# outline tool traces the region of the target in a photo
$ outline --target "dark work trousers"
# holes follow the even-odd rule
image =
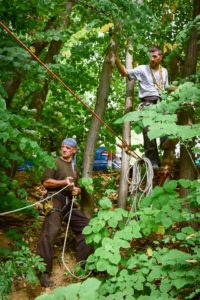
[[[143,129],[143,136],[144,144],[145,156],[150,159],[151,162],[160,165],[160,160],[157,145],[156,139],[154,139],[150,140],[147,134],[148,132],[148,126]],[[150,97],[145,97],[140,99],[141,101],[142,107],[143,107],[158,103],[159,97],[155,96],[148,96]],[[162,143],[166,140],[167,137],[162,137],[160,140],[161,144]]]
[[[66,207],[66,197],[61,194],[55,195],[52,200],[53,202],[53,209],[45,218],[41,233],[41,235],[38,243],[37,252],[43,259],[46,264],[46,272],[51,273],[52,269],[52,265],[54,254],[54,246],[56,238],[60,230],[63,221],[68,222],[69,212],[71,204],[69,203]],[[70,222],[70,226],[75,235],[76,249],[76,254],[75,252],[77,262],[84,260],[92,253],[92,247],[85,243],[85,239],[82,233],[85,226],[89,223],[89,219],[79,210],[77,208],[73,208]]]

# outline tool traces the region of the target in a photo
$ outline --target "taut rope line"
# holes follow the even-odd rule
[[[58,191],[53,194],[52,194],[41,200],[37,201],[34,203],[30,205],[23,207],[13,210],[1,213],[0,212],[0,216],[6,215],[12,213],[13,213],[24,210],[25,209],[32,207],[49,199],[56,195],[68,187],[70,185],[68,185],[64,187]]]
[[[1,21],[0,20],[0,24],[7,33],[11,35],[16,42],[29,53],[31,57],[42,65],[51,75],[54,78],[61,83],[64,88],[68,90],[70,94],[80,102],[85,108],[103,124],[110,132],[122,142],[122,145],[119,145],[119,147],[124,148],[128,151],[129,149],[130,151],[130,147],[125,140],[120,137],[106,122],[99,117],[99,115],[94,112],[71,88],[56,74],[42,61],[41,61],[39,57],[34,54],[15,34]],[[132,155],[136,158],[140,158],[140,156],[138,154],[131,150],[131,155]]]

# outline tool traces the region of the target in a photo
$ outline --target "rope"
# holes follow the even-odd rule
[[[82,98],[77,95],[62,79],[47,66],[44,62],[40,60],[40,58],[33,53],[6,25],[1,21],[0,20],[0,24],[7,33],[12,36],[15,41],[30,54],[30,56],[45,68],[51,75],[54,78],[66,89],[68,90],[70,94],[84,106],[91,114],[99,120],[99,122],[103,124],[108,130],[109,131],[122,142],[122,145],[119,145],[119,147],[124,148],[128,150],[130,147],[125,140],[116,133],[105,121],[101,119],[102,118],[86,104],[82,99]],[[138,154],[132,151],[132,155],[136,158],[140,158]]]
[[[127,174],[127,180],[129,184],[129,191],[131,196],[132,202],[131,208],[130,211],[137,211],[137,207],[140,208],[140,203],[144,196],[148,196],[151,192],[153,187],[153,178],[154,174],[153,169],[151,162],[148,158],[144,158],[137,160],[134,164],[134,165],[129,168]],[[143,177],[141,177],[141,169],[143,162],[145,165],[145,171]],[[129,174],[132,167],[132,177],[130,181],[129,177]],[[126,223],[126,226],[130,221],[130,217],[129,217]],[[142,192],[141,193],[138,198],[138,192]]]
[[[189,150],[187,145],[186,144],[182,142],[181,144],[184,146],[187,152],[194,167],[196,171],[198,176],[200,175],[198,169],[192,156]]]
[[[69,214],[67,226],[64,240],[62,254],[61,258],[64,266],[71,276],[77,279],[84,279],[88,277],[91,273],[91,271],[86,275],[84,275],[76,276],[75,273],[70,270],[67,266],[65,262],[64,254],[65,252],[66,244],[68,233],[73,208],[73,204],[75,199],[73,196],[72,200],[70,210],[65,216],[66,218],[67,214]],[[39,203],[41,203],[51,198],[59,193],[71,185],[67,185],[58,191],[43,199],[38,201],[33,204],[17,209],[11,211],[3,212],[5,213],[0,213],[0,216],[6,215],[8,214],[17,212],[34,206]],[[84,262],[86,261],[81,261],[76,264],[77,265]]]
[[[32,207],[39,203],[41,203],[51,198],[59,193],[68,187],[69,185],[66,186],[62,188],[62,189],[47,197],[32,204],[24,207],[9,211],[1,213],[0,212],[0,216],[2,216],[13,213],[24,210],[28,208]]]
[[[65,252],[66,244],[68,233],[70,223],[71,219],[72,212],[73,208],[73,205],[75,198],[74,196],[72,199],[70,210],[68,213],[69,214],[68,221],[66,229],[65,236],[64,240],[62,253],[61,258],[63,264],[65,268],[71,276],[77,279],[84,279],[88,277],[91,273],[91,270],[88,274],[84,275],[77,276],[74,272],[70,270],[68,266],[66,265],[65,258]],[[80,264],[86,261],[79,261],[76,265]],[[65,217],[67,216],[66,214]]]

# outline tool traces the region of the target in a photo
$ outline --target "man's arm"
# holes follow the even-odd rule
[[[49,188],[59,188],[59,187],[61,188],[65,186],[74,186],[73,177],[68,177],[62,180],[58,180],[54,179],[51,178],[43,181],[43,186],[48,189]]]
[[[121,64],[119,57],[116,57],[115,63],[117,68],[119,72],[123,77],[127,77],[128,75],[126,68]]]
[[[48,179],[43,182],[43,186],[48,189],[49,188],[61,188],[67,186],[72,187],[72,195],[75,196],[79,195],[81,192],[81,188],[74,185],[73,178],[74,177],[67,177],[67,178],[62,180]]]

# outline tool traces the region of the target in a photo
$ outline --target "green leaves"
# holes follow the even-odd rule
[[[112,202],[106,197],[104,197],[99,201],[99,205],[104,209],[106,209],[111,208],[112,204]]]
[[[180,183],[190,188],[191,192],[190,195],[199,195],[200,191],[198,181],[192,182],[183,179],[180,181],[176,180],[168,181],[161,187],[156,187],[148,199],[144,199],[142,207],[136,214],[132,213],[133,219],[127,223],[128,212],[121,209],[110,210],[110,207],[101,209],[84,230],[94,247],[94,253],[88,257],[86,264],[86,268],[95,272],[101,279],[101,284],[97,290],[95,295],[97,300],[112,299],[149,299],[173,299],[176,297],[186,298],[195,293],[200,283],[199,274],[200,253],[199,246],[199,233],[191,227],[183,227],[186,213],[187,211],[187,220],[194,220],[195,213],[189,213],[188,205],[184,207],[188,200],[179,198],[178,194],[176,190]],[[77,290],[79,290],[78,297],[83,297],[80,287],[82,285],[70,288],[69,284],[70,295],[77,299]],[[133,218],[137,215],[137,220]],[[110,221],[113,218],[114,222]],[[106,229],[106,236],[104,233]]]
[[[188,261],[191,257],[191,255],[181,251],[174,249],[172,250],[171,250],[162,257],[162,264],[163,266],[168,265],[173,265],[171,266],[180,265],[187,265],[187,259]]]
[[[96,300],[97,295],[97,291],[100,286],[101,282],[97,279],[93,278],[88,278],[82,283],[76,283],[69,285],[66,287],[61,287],[57,288],[50,294],[42,295],[36,298],[36,300],[51,300],[55,299],[82,300]]]
[[[194,103],[198,106],[199,101],[200,97],[200,90],[198,85],[191,82],[186,82],[180,85],[175,92],[170,95],[164,95],[162,100],[155,105],[153,105],[146,107],[141,111],[130,112],[115,122],[116,124],[120,124],[127,121],[131,121],[133,124],[133,129],[136,130],[141,122],[144,127],[148,126],[149,130],[148,135],[150,139],[154,139],[159,137],[166,136],[166,135],[172,138],[178,138],[182,141],[190,140],[195,137],[200,135],[200,128],[199,124],[187,125],[177,125],[177,109],[184,109],[184,104],[187,108],[187,104],[192,105],[189,103]]]
[[[93,193],[94,191],[93,183],[93,179],[92,178],[88,178],[84,177],[86,178],[82,177],[84,178],[79,179],[79,183],[81,187],[84,187],[89,194]]]
[[[45,265],[42,261],[41,257],[34,255],[27,246],[22,246],[19,250],[11,252],[8,259],[0,263],[0,280],[2,284],[0,286],[0,294],[2,298],[6,298],[6,296],[11,290],[12,283],[15,278],[20,279],[18,278],[23,278],[24,281],[24,278],[27,284],[32,284],[36,285],[38,283],[37,274],[38,271],[43,272],[45,269]]]
[[[166,181],[163,186],[164,191],[166,191],[168,193],[173,193],[177,186],[177,181],[173,180],[169,181]]]

